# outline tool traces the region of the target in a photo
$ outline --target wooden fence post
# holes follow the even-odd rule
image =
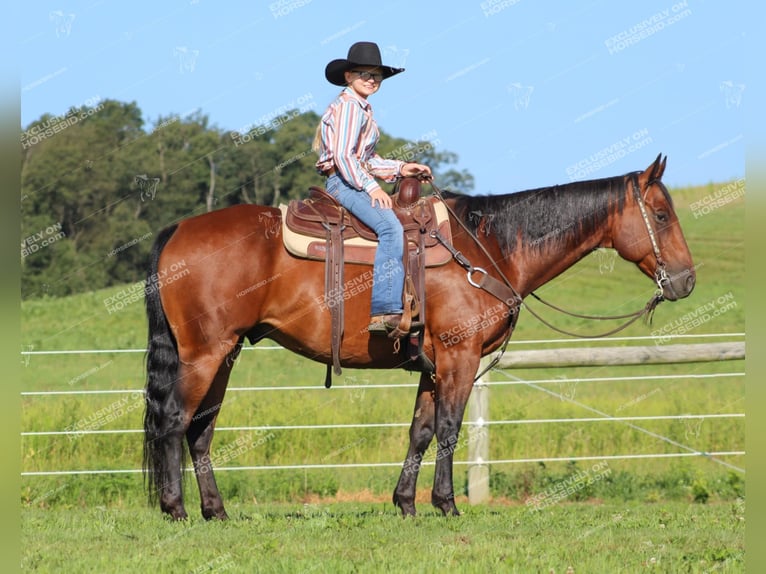
[[[484,380],[485,375],[475,382],[468,404],[470,426],[468,426],[468,496],[470,505],[486,503],[489,499],[489,467],[487,463],[489,459],[489,431],[487,423],[489,419],[489,387]],[[486,359],[482,359],[480,370],[484,368],[487,363]]]

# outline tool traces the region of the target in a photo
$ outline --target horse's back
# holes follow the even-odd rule
[[[270,223],[281,222],[281,214],[279,209],[266,206],[249,204],[240,204],[208,212],[182,220],[177,226],[182,233],[203,234],[210,236],[222,236],[229,240],[234,236],[247,236],[256,229]]]
[[[214,265],[215,261],[234,260],[254,249],[264,240],[270,242],[281,239],[281,214],[278,209],[264,206],[243,204],[209,212],[188,218],[179,222],[175,231],[165,247],[162,256],[165,261],[182,258],[188,266],[203,263],[208,266]]]

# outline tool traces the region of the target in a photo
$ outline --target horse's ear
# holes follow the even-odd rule
[[[652,164],[647,168],[645,172],[648,176],[648,181],[660,180],[664,172],[666,165],[667,159],[667,155],[663,158],[661,152]]]

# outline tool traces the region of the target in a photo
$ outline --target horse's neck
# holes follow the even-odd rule
[[[526,245],[518,246],[516,250],[506,259],[509,272],[516,276],[517,289],[524,297],[564,272],[590,253],[596,248],[610,246],[611,242],[607,229],[602,229],[595,233],[581,238],[577,244],[561,245],[551,244],[542,250]]]
[[[518,292],[525,296],[565,271],[597,247],[612,247],[612,235],[620,199],[621,185],[617,177],[569,186],[549,188],[469,201],[464,204],[469,216],[476,215],[481,218],[477,230],[478,236],[493,237],[486,244],[496,251],[492,255]],[[571,201],[563,204],[558,204],[565,196]]]

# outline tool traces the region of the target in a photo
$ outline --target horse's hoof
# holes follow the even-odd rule
[[[432,505],[437,509],[441,510],[444,516],[460,516],[460,513],[456,506],[454,502],[454,498],[440,499],[432,496]]]
[[[171,520],[179,521],[180,520],[186,520],[188,516],[183,505],[183,504],[172,504],[160,504],[162,512],[166,514]]]
[[[221,509],[217,511],[211,510],[206,510],[202,509],[202,515],[205,520],[219,520],[224,521],[229,519],[228,515],[224,509]]]
[[[409,516],[416,517],[416,508],[413,499],[413,501],[406,502],[399,497],[396,492],[394,493],[393,500],[394,505],[400,509],[402,513],[402,517],[405,518]]]
[[[169,519],[173,521],[184,521],[188,519],[188,516],[184,509],[180,509],[182,510],[172,511],[166,513]]]

